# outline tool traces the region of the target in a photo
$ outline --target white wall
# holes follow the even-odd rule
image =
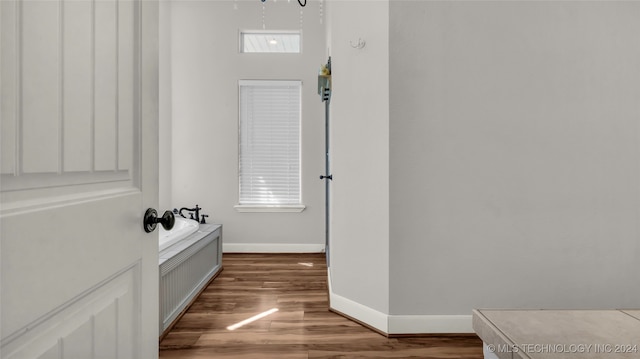
[[[331,128],[332,188],[331,263],[332,307],[368,323],[382,330],[386,330],[386,320],[381,315],[388,312],[389,284],[389,178],[388,174],[389,152],[389,87],[388,36],[389,1],[332,1],[328,6],[331,27],[328,42],[332,59],[333,90],[331,108]],[[357,43],[359,37],[366,41],[366,46],[360,50],[351,47],[350,42]]]
[[[640,270],[639,214],[640,206],[640,108],[640,2],[478,2],[392,1],[390,12],[390,238],[390,314],[469,314],[472,308],[616,308],[637,307],[640,300],[638,277]]]
[[[267,30],[303,29],[303,54],[239,54],[239,30],[262,29],[262,3],[257,1],[173,1],[172,6],[172,32],[171,46],[172,60],[172,175],[173,207],[200,205],[213,222],[223,224],[225,249],[270,250],[272,244],[289,244],[278,249],[318,250],[324,247],[324,184],[318,178],[324,167],[324,111],[317,89],[317,75],[320,65],[326,62],[324,28],[321,24],[319,2],[311,1],[302,11],[297,2],[269,1],[265,3],[265,24]],[[306,209],[301,213],[239,213],[233,208],[238,202],[238,111],[238,79],[303,79],[302,148],[302,196]],[[247,247],[242,244],[259,244]]]

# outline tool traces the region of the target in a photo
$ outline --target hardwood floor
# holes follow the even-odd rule
[[[207,358],[282,358],[445,358],[482,359],[482,342],[475,336],[436,336],[400,338],[388,338],[328,310],[327,278],[324,254],[223,254],[224,271],[208,287],[160,344],[160,358],[202,359]],[[228,327],[261,313],[277,309],[272,313],[232,331]]]

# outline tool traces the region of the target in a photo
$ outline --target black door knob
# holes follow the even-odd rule
[[[157,212],[154,208],[149,208],[145,213],[143,221],[143,225],[144,229],[147,233],[154,231],[158,222],[162,225],[165,230],[171,230],[175,223],[175,217],[171,211],[165,211],[162,217],[157,217]]]

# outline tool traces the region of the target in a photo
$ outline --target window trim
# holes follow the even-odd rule
[[[239,204],[234,206],[235,210],[240,213],[299,213],[305,210],[306,208],[305,204],[291,205],[245,205]]]

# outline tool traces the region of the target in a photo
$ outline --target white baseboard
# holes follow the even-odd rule
[[[331,309],[335,310],[380,331],[384,333],[388,333],[388,322],[386,314],[339,295],[333,292],[331,284],[331,271],[329,267],[328,274],[328,283],[330,303]]]
[[[389,335],[410,334],[445,334],[474,333],[472,326],[472,315],[390,315],[380,312],[337,294],[333,292],[331,282],[331,271],[329,268],[328,273],[328,285],[331,308],[339,312],[355,319]]]
[[[472,315],[388,315],[389,329],[389,334],[426,334],[459,333],[474,333],[472,326]]]
[[[295,244],[275,243],[271,244],[259,243],[223,243],[223,253],[324,253],[325,248],[324,244]]]

